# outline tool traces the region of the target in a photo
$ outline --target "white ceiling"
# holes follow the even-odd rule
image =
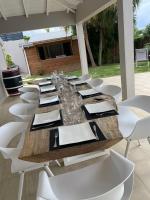
[[[9,20],[9,17],[18,16],[26,16],[27,18],[35,14],[44,14],[49,15],[49,13],[59,11],[63,11],[70,12],[74,13],[76,9],[78,4],[83,2],[83,0],[0,0],[0,18],[2,18],[5,20]]]

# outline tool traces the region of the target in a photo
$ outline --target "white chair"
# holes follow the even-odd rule
[[[18,89],[18,91],[22,94],[27,92],[31,92],[40,93],[40,91],[39,86],[35,85],[30,85],[32,86],[24,86]]]
[[[129,200],[131,195],[133,183],[134,169],[134,165],[133,163],[117,153],[111,150],[110,155],[103,157],[101,161],[97,163],[87,167],[71,172],[53,177],[48,178],[47,174],[45,172],[41,172],[39,176],[39,181],[37,193],[37,200],[96,200]]]
[[[26,121],[30,120],[33,116],[34,113],[37,106],[36,104],[19,103],[18,103],[13,105],[9,108],[9,112],[14,115],[17,119],[22,119],[20,120]]]
[[[103,86],[99,86],[95,87],[95,90],[99,92],[103,93],[107,95],[109,95],[115,98],[116,102],[118,103],[120,101],[121,93],[121,88],[117,86],[113,85],[101,85]]]
[[[101,79],[90,79],[92,80],[88,80],[87,83],[93,88],[98,87],[96,86],[101,86],[103,82],[103,80]]]
[[[86,80],[90,79],[90,75],[88,74],[84,75],[83,75],[80,77],[78,78],[83,81],[88,81]]]
[[[143,110],[149,113],[150,113],[150,96],[140,95],[139,95],[124,101],[119,104],[118,109],[119,113],[118,118],[119,127],[120,131],[125,139],[127,140],[127,144],[125,152],[125,157],[127,157],[128,152],[130,143],[132,140],[136,140],[145,139],[147,138],[149,143],[150,143],[150,132],[149,134],[150,126],[150,116],[142,118],[139,118],[132,110],[131,112],[131,107],[135,107]]]
[[[20,95],[20,99],[27,103],[34,103],[38,104],[39,102],[39,94],[34,92],[28,92],[24,93]]]
[[[27,122],[10,122],[0,127],[0,151],[5,159],[11,159],[11,172],[14,173],[19,173],[20,175],[19,187],[18,194],[18,200],[21,200],[23,187],[24,177],[25,172],[31,171],[37,169],[42,168],[44,167],[49,176],[53,176],[53,174],[49,168],[49,162],[39,163],[37,163],[29,162],[18,159],[19,155],[23,145],[24,140],[25,132],[27,128],[28,124]],[[21,135],[20,136],[19,141],[16,145],[16,147],[11,147],[9,148],[8,146],[14,137]]]

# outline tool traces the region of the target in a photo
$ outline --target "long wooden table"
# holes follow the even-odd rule
[[[65,148],[53,150],[49,150],[50,136],[50,128],[43,129],[31,131],[30,129],[32,121],[29,124],[29,126],[25,136],[24,144],[20,155],[19,158],[26,161],[29,161],[38,163],[52,160],[61,159],[67,157],[83,154],[98,150],[103,150],[107,149],[111,147],[117,143],[122,139],[122,136],[119,130],[117,116],[111,116],[109,117],[99,118],[94,120],[98,125],[107,139],[108,140],[100,141],[96,141],[96,142],[79,145]],[[35,113],[39,113],[46,112],[61,108],[60,104],[57,105],[44,107],[42,108],[37,108],[37,109]],[[110,96],[102,95],[101,98],[109,100],[112,104],[116,106],[114,99]],[[94,102],[95,97],[94,97],[83,100],[84,103],[90,102]],[[82,89],[89,88],[89,87],[85,85],[85,86],[78,87],[78,89]],[[55,93],[47,94],[52,96],[58,93],[56,91]],[[85,117],[85,121],[87,121],[86,119]]]

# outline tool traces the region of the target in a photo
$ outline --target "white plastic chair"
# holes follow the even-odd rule
[[[121,92],[121,88],[117,86],[113,85],[101,85],[103,86],[99,86],[95,87],[95,90],[99,92],[103,93],[107,95],[113,96],[118,104],[119,100],[120,102]]]
[[[33,86],[24,86],[18,89],[18,91],[22,94],[27,92],[31,92],[40,93],[40,91],[39,86],[35,85],[31,85]]]
[[[0,151],[5,159],[11,159],[11,172],[14,173],[18,173],[20,174],[20,178],[18,194],[18,200],[21,200],[23,187],[24,177],[25,172],[31,171],[36,169],[43,168],[45,169],[49,176],[53,176],[53,174],[49,168],[49,162],[39,163],[37,163],[29,162],[18,159],[19,155],[23,145],[24,140],[25,132],[27,128],[28,124],[27,122],[10,122],[0,127]],[[12,140],[12,139],[16,137],[18,135],[20,135],[19,141],[15,148],[9,148],[8,145]]]
[[[34,103],[38,104],[39,102],[39,94],[34,92],[28,92],[24,93],[20,95],[20,99],[27,103]]]
[[[87,167],[71,172],[53,177],[48,178],[47,174],[45,172],[41,172],[39,176],[39,181],[37,193],[37,200],[96,200],[129,200],[131,195],[133,183],[133,179],[134,165],[133,163],[117,153],[111,150],[110,155],[103,157],[101,161],[97,163]]]
[[[149,143],[150,143],[150,132],[149,134],[150,126],[150,116],[142,118],[139,118],[132,110],[131,112],[131,107],[135,107],[143,110],[149,113],[150,113],[150,96],[140,95],[139,95],[124,101],[120,103],[118,107],[119,111],[118,119],[119,127],[120,130],[123,136],[127,141],[127,144],[125,152],[125,157],[127,157],[128,152],[130,143],[132,140],[136,140],[145,139],[147,138]]]
[[[92,80],[88,80],[87,83],[93,88],[98,87],[96,86],[101,86],[103,82],[103,80],[101,79],[90,79]]]
[[[83,76],[79,77],[80,80],[85,81],[89,80],[90,79],[90,75],[88,74],[84,75],[81,75]]]
[[[15,116],[16,116],[17,119],[22,119],[20,120],[26,121],[30,120],[33,116],[34,113],[37,106],[36,104],[20,103],[18,103],[13,105],[9,108],[9,112]]]

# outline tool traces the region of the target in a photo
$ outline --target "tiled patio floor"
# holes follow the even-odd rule
[[[130,149],[128,158],[132,160],[135,164],[135,176],[133,192],[131,200],[150,200],[150,146],[146,140],[141,141],[141,145],[142,144],[139,148],[137,141],[133,142]],[[17,200],[17,195],[19,179],[18,175],[12,175],[10,172],[10,160],[4,160],[0,154],[0,200]],[[22,200],[35,200],[36,196],[36,192],[38,176],[39,171],[37,169],[36,171],[27,173],[25,177],[25,180]],[[136,94],[143,94],[150,95],[150,73],[145,73],[141,74],[135,74],[136,90]],[[8,108],[13,104],[20,101],[18,97],[13,98],[9,97],[0,107],[0,125],[1,125],[9,121],[13,121],[14,119],[8,112]],[[99,158],[92,160],[80,163],[73,166],[65,167],[60,168],[53,164],[52,164],[51,168],[55,175],[66,172],[98,161]],[[110,84],[120,85],[120,78],[118,75],[117,77],[105,78],[103,83]],[[122,154],[124,153],[126,142],[123,140],[112,148]]]
[[[135,92],[137,96],[139,94],[150,95],[150,72],[146,72],[148,73],[141,73],[135,74]],[[121,81],[120,76],[115,76],[113,77],[106,78],[102,79],[104,80],[104,83],[108,84],[112,84],[116,85],[121,86]]]

